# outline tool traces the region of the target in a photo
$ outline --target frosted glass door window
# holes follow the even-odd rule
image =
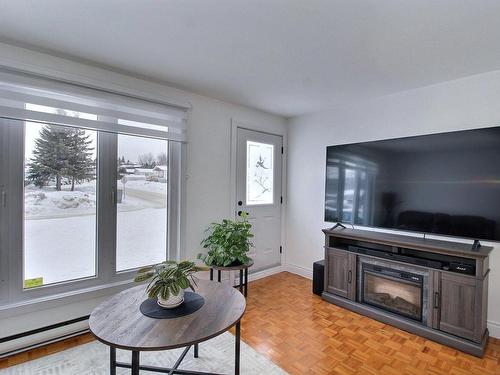
[[[167,153],[168,141],[127,135],[119,135],[117,161],[118,165],[117,178],[117,238],[116,257],[117,271],[128,270],[165,261],[167,252],[167,206],[168,166]]]
[[[247,141],[246,196],[246,205],[252,205],[273,204],[274,188],[274,164],[274,144],[261,143],[252,141]]]
[[[27,123],[25,128],[24,209],[24,287],[29,288],[88,277],[96,276],[96,233],[97,201],[96,195],[97,177],[96,169],[97,153],[97,132],[67,127],[34,123]]]

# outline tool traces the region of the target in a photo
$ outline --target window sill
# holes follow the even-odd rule
[[[74,291],[56,294],[32,299],[28,301],[24,301],[12,303],[0,306],[0,318],[7,318],[21,314],[30,313],[72,303],[96,298],[109,296],[119,292],[130,287],[134,284],[133,280],[126,280],[117,282],[80,289]]]

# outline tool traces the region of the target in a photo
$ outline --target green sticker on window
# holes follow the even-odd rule
[[[43,277],[39,277],[39,278],[26,279],[24,282],[24,288],[26,289],[41,286],[43,285]]]

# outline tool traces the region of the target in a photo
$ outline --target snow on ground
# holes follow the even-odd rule
[[[95,181],[80,184],[75,186],[75,191],[71,191],[69,185],[62,185],[62,191],[56,191],[54,186],[48,187],[38,188],[33,185],[27,185],[25,192],[25,215],[26,219],[42,219],[60,217],[69,217],[79,215],[96,215],[96,186]],[[141,209],[149,207],[164,207],[166,203],[167,183],[153,182],[143,180],[141,181],[129,181],[125,187],[122,200],[118,205],[118,210],[126,210]],[[123,185],[118,181],[118,189],[122,189]]]
[[[96,231],[95,217],[89,215],[65,218],[34,220],[26,220],[25,225],[25,279],[42,277],[45,284],[86,277],[94,276],[94,262]]]
[[[118,183],[118,188],[120,189],[125,185],[125,191],[130,188],[130,189],[146,191],[167,194],[167,184],[160,182],[148,181],[144,180],[130,180],[123,184],[120,180]]]
[[[95,274],[95,252],[96,224],[94,216],[87,215],[75,217],[26,221],[26,236],[25,250],[27,255],[25,259],[25,279],[42,277],[45,284],[92,276]],[[159,209],[149,208],[127,212],[118,213],[117,254],[117,270],[123,270],[160,262],[166,259],[166,209]]]
[[[130,269],[152,264],[158,263],[166,259],[167,221],[167,214],[166,207],[162,209],[147,209],[138,211],[126,212],[119,212],[117,219],[117,270],[123,270]]]
[[[52,187],[40,189],[30,186],[26,187],[25,200],[26,221],[25,226],[25,279],[43,277],[44,284],[76,279],[95,275],[96,231],[96,199],[94,182],[75,186],[75,191],[71,193],[69,186],[63,186],[63,191],[58,192]],[[160,262],[165,259],[167,214],[166,205],[166,184],[157,182],[132,181],[137,184],[128,184],[122,202],[117,205],[117,270],[123,270]]]
[[[38,190],[25,193],[25,214],[27,219],[35,218],[45,216],[55,216],[62,215],[66,216],[70,212],[73,214],[83,214],[95,212],[96,204],[96,197],[95,193],[90,193],[79,191],[70,192],[62,191],[54,191]]]
[[[26,186],[25,191],[25,211],[26,219],[30,219],[48,217],[66,216],[69,214],[84,214],[95,213],[96,203],[96,190],[95,181],[82,184],[75,187],[75,191],[71,191],[70,185],[62,185],[62,191],[56,191],[54,186],[48,187],[38,188],[33,185]]]

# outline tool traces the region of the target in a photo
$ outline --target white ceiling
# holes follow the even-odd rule
[[[483,72],[500,69],[500,1],[492,0],[258,0],[0,0],[0,40],[40,49],[114,68],[217,98],[254,107],[287,117],[320,110],[333,104],[388,94]]]

